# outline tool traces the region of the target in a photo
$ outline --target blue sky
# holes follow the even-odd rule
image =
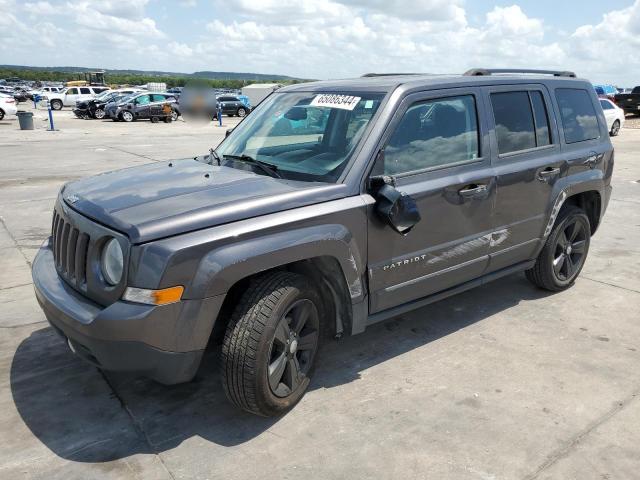
[[[341,78],[373,71],[415,71],[439,73],[461,72],[472,66],[553,68],[574,70],[596,82],[610,82],[630,87],[640,82],[640,54],[640,0],[578,1],[547,0],[493,1],[449,0],[23,0],[0,0],[0,46],[0,62],[44,66],[60,65],[178,71],[214,70],[283,74],[308,78]]]

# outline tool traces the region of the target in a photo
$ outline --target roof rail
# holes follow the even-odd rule
[[[423,75],[419,73],[368,73],[361,76],[361,78],[377,77],[388,76],[393,76],[414,75]]]
[[[576,78],[576,73],[569,71],[543,70],[529,69],[493,69],[475,68],[467,71],[462,75],[467,76],[482,76],[496,74],[536,74],[551,75],[559,77],[567,77]]]

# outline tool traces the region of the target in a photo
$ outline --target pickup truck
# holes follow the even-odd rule
[[[618,106],[623,109],[625,113],[629,113],[640,114],[640,86],[636,86],[630,93],[621,93],[615,95],[615,101]]]
[[[61,110],[63,106],[74,107],[76,106],[76,102],[92,99],[99,94],[109,90],[109,87],[103,86],[88,86],[84,87],[72,87],[62,92],[47,92],[41,98],[49,101],[52,109],[55,110]]]

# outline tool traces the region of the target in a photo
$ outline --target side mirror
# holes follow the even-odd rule
[[[231,129],[227,129],[225,133],[225,138],[226,138],[232,133],[233,129],[232,127]]]
[[[376,210],[379,216],[398,233],[405,235],[409,233],[412,229],[421,219],[421,217],[415,200],[407,194],[399,191],[393,186],[388,183],[390,177],[374,177],[372,180],[372,185],[383,183],[377,190],[374,195],[377,201],[376,206]]]

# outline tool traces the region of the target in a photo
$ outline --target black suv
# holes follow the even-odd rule
[[[243,117],[250,112],[250,108],[238,98],[234,96],[223,95],[217,98],[218,102],[223,114],[230,116],[234,116]]]
[[[78,355],[99,368],[140,372],[168,385],[193,379],[209,340],[221,342],[222,385],[231,401],[245,410],[262,415],[278,415],[294,405],[307,389],[322,339],[364,332],[368,326],[503,276],[523,271],[535,286],[557,292],[572,286],[585,263],[591,240],[609,203],[614,156],[604,116],[591,84],[569,72],[490,70],[474,70],[458,76],[395,75],[299,84],[281,89],[269,96],[214,149],[202,157],[144,165],[66,184],[59,194],[53,211],[52,234],[34,258],[33,273],[36,295],[51,324]]]

